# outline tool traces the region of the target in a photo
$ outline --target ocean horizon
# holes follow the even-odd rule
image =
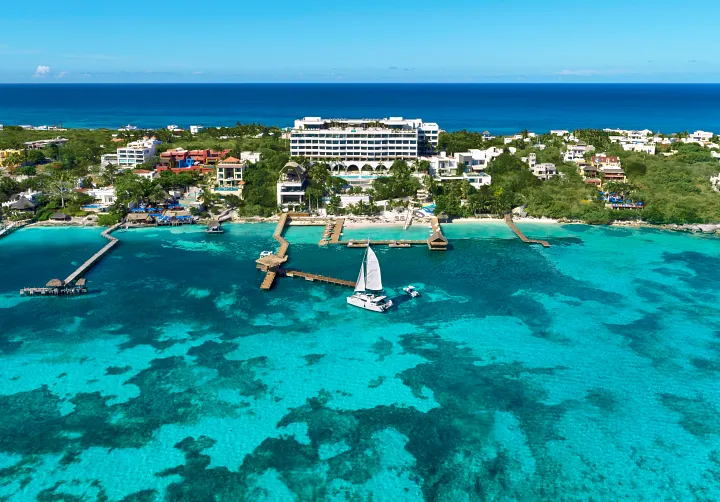
[[[76,128],[117,128],[129,124],[144,128],[161,128],[173,123],[186,128],[190,125],[226,126],[241,122],[283,127],[292,126],[295,119],[310,116],[334,118],[377,118],[400,116],[434,122],[449,131],[464,129],[502,134],[514,133],[526,129],[536,132],[546,132],[553,129],[597,128],[650,129],[667,133],[698,129],[720,132],[720,84],[582,84],[572,83],[544,84],[523,83],[515,84],[357,84],[349,83],[327,84],[298,83],[252,84],[0,84],[0,125],[59,125]]]

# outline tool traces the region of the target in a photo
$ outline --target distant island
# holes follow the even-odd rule
[[[498,216],[511,211],[518,215],[601,224],[622,221],[685,225],[720,223],[720,137],[704,131],[663,134],[648,130],[592,129],[547,131],[541,134],[525,130],[506,136],[466,131],[444,132],[438,124],[398,117],[383,119],[327,119],[306,116],[289,129],[242,123],[232,127],[170,126],[154,130],[126,126],[115,129],[65,129],[61,127],[4,126],[0,132],[0,200],[4,222],[32,219],[107,225],[120,221],[139,207],[145,207],[174,211],[168,220],[145,218],[149,224],[176,221],[181,216],[190,221],[230,214],[236,218],[269,217],[283,211],[306,212],[315,214],[372,216],[398,207],[462,218]]]

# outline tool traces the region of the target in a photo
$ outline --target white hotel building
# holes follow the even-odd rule
[[[368,165],[373,171],[382,165],[388,170],[393,161],[400,159],[413,160],[430,153],[438,146],[439,126],[435,123],[425,123],[420,119],[404,119],[400,117],[391,117],[387,119],[323,119],[319,117],[306,117],[295,121],[295,125],[290,134],[290,152],[292,157],[302,157],[310,160],[330,163],[349,171],[359,171]]]
[[[153,137],[128,143],[126,146],[117,149],[117,164],[120,169],[131,169],[150,160],[156,153],[156,146],[162,143]]]

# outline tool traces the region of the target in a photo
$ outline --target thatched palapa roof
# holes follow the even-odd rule
[[[60,221],[65,221],[71,218],[66,214],[62,212],[54,212],[50,217],[50,219]]]
[[[443,243],[447,244],[448,242],[447,238],[440,232],[436,231],[429,237],[428,241],[432,243]]]
[[[33,202],[28,199],[24,197],[20,197],[18,200],[9,206],[11,210],[33,210],[37,206]]]
[[[46,287],[51,288],[59,288],[64,286],[64,281],[63,281],[59,279],[52,279],[47,283]]]

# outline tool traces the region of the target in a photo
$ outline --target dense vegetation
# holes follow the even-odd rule
[[[170,190],[201,186],[203,202],[212,210],[226,205],[234,206],[240,216],[269,216],[277,212],[275,185],[281,169],[289,160],[287,140],[281,139],[281,130],[253,124],[232,127],[207,129],[194,136],[188,132],[174,133],[165,129],[153,131],[124,131],[71,129],[67,131],[28,131],[15,127],[6,127],[0,134],[0,148],[22,149],[24,142],[63,136],[71,141],[60,147],[52,146],[40,151],[29,150],[10,158],[6,163],[15,166],[14,173],[29,176],[20,182],[5,176],[0,177],[0,202],[7,201],[12,194],[29,189],[43,191],[36,217],[42,221],[59,208],[71,215],[84,216],[81,206],[92,200],[74,188],[114,185],[119,199],[113,214],[103,217],[102,223],[112,223],[133,200],[158,201]],[[503,213],[523,204],[530,215],[584,220],[590,223],[606,223],[616,219],[643,219],[652,223],[695,223],[720,221],[720,195],[712,190],[709,179],[720,167],[708,149],[695,144],[676,143],[669,147],[659,146],[657,156],[627,152],[611,142],[608,133],[595,130],[579,130],[574,133],[579,139],[595,146],[596,151],[620,156],[628,178],[627,184],[605,184],[608,189],[645,204],[644,210],[622,211],[606,209],[596,190],[582,180],[575,165],[563,163],[561,139],[547,134],[531,138],[526,131],[506,146],[502,138],[485,141],[480,133],[464,131],[440,134],[438,149],[452,153],[495,146],[505,151],[485,169],[493,178],[492,185],[476,190],[465,180],[439,183],[426,175],[429,165],[423,161],[410,165],[404,161],[394,161],[388,176],[379,178],[368,192],[372,202],[358,204],[345,210],[358,214],[377,213],[376,201],[391,200],[391,205],[406,204],[422,188],[432,195],[439,211],[454,217]],[[101,154],[115,151],[118,145],[150,134],[164,141],[158,152],[173,148],[230,150],[230,155],[238,157],[243,150],[261,152],[262,160],[246,170],[244,200],[228,195],[222,200],[208,189],[213,181],[190,173],[176,174],[165,172],[152,182],[110,167],[101,171],[98,166]],[[334,177],[324,164],[311,165],[302,159],[294,159],[308,167],[309,181],[307,195],[311,208],[326,205],[330,213],[341,213],[338,194],[359,192],[346,186],[342,179]],[[538,181],[519,158],[535,152],[539,162],[554,162],[562,175],[545,182]],[[664,156],[672,148],[674,155]]]

